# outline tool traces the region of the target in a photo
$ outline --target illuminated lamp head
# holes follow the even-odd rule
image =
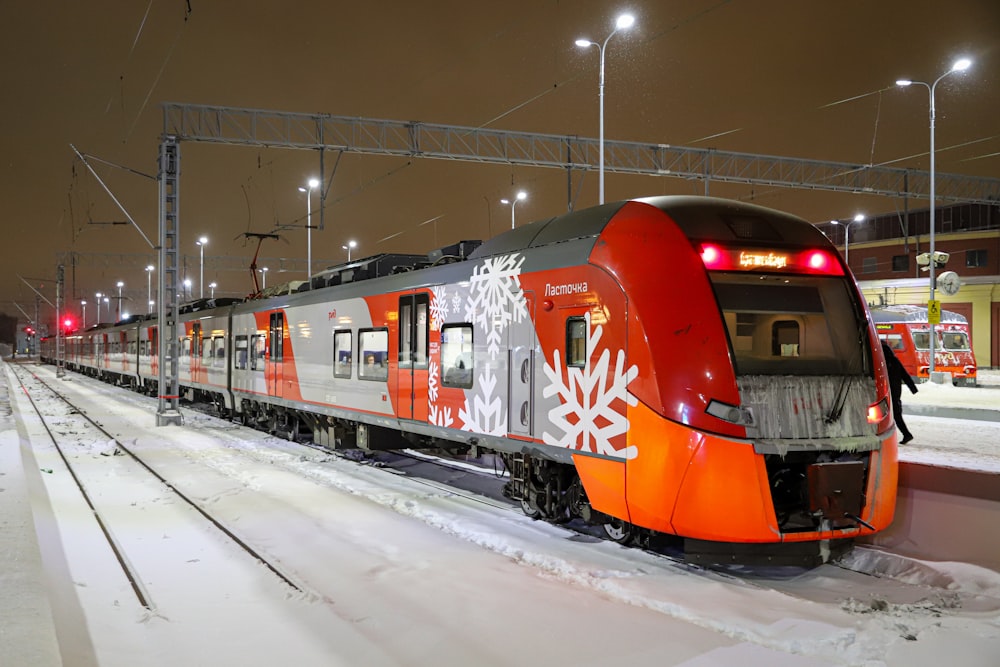
[[[701,258],[706,268],[711,269],[723,268],[725,256],[724,252],[717,246],[704,243],[701,247]]]

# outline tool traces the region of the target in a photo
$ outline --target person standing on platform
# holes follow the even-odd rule
[[[916,394],[918,390],[910,375],[886,342],[882,339],[881,344],[887,368],[891,395],[893,412],[896,425],[902,436],[899,444],[905,444],[912,440],[913,436],[907,427],[903,419],[901,398],[902,382],[906,383],[912,394]]]

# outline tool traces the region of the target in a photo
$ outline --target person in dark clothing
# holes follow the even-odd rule
[[[896,425],[903,437],[899,444],[905,444],[912,440],[913,436],[907,427],[903,419],[901,398],[902,382],[906,383],[912,394],[916,394],[918,390],[910,375],[886,342],[882,339],[881,344],[887,368],[894,417]]]

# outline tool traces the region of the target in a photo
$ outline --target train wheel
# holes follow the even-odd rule
[[[632,541],[637,531],[633,525],[620,519],[614,519],[603,525],[605,532],[610,539],[620,544],[627,545]]]
[[[520,502],[522,511],[526,515],[532,519],[539,519],[542,515],[541,510],[532,502],[526,499],[522,499]]]

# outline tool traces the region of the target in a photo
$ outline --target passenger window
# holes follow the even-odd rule
[[[384,328],[359,330],[359,379],[385,381],[388,377],[387,361],[388,357],[388,330]]]
[[[586,342],[587,330],[585,318],[574,317],[567,320],[567,341],[566,362],[568,367],[584,367],[587,361],[586,354]]]
[[[798,322],[785,320],[779,320],[772,323],[772,355],[776,356],[791,357],[799,357],[800,331]]]
[[[245,335],[240,335],[235,337],[234,369],[239,370],[246,370],[248,366],[248,337]]]
[[[352,378],[352,333],[349,329],[342,331],[335,331],[333,340],[334,366],[334,377],[343,378]]]
[[[473,385],[473,328],[471,324],[455,324],[444,326],[441,331],[441,366],[442,386],[470,389]]]
[[[263,372],[265,364],[266,340],[266,333],[256,333],[251,338],[251,354],[250,361],[252,370]]]

